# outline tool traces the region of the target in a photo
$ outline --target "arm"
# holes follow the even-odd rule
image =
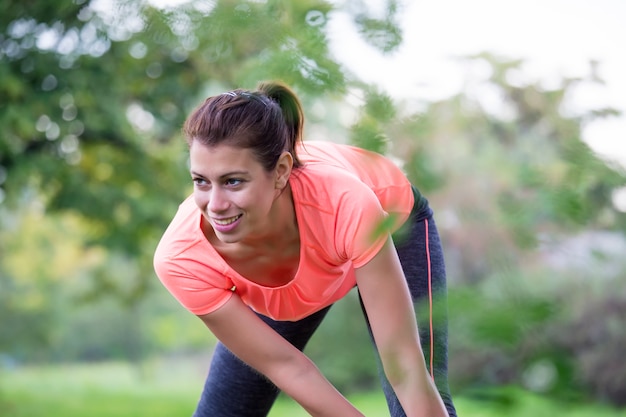
[[[385,373],[408,417],[449,417],[444,405],[427,370],[420,344],[414,310],[410,295],[400,263],[391,240],[391,238],[374,258],[362,267],[356,270],[357,285],[365,307]]]
[[[216,337],[239,358],[271,380],[276,386],[290,396],[313,416],[326,417],[364,417],[361,413],[348,402],[324,377],[312,361],[262,321],[242,302],[238,296],[233,295],[226,304],[213,313],[199,316]]]

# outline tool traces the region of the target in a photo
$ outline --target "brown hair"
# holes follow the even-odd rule
[[[255,91],[237,89],[208,98],[190,114],[183,126],[183,132],[190,147],[195,140],[206,146],[215,146],[222,143],[238,147],[251,149],[256,157],[266,170],[270,171],[274,168],[281,154],[285,151],[291,152],[294,162],[294,168],[302,165],[297,156],[295,149],[298,142],[302,140],[304,118],[301,104],[295,93],[283,83],[273,81],[260,83]]]

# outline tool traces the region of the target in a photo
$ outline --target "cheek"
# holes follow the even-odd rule
[[[194,190],[193,194],[196,205],[200,208],[205,208],[208,203],[208,194],[197,190]]]
[[[244,196],[237,196],[242,198],[239,198],[235,201],[233,201],[238,207],[245,208],[250,213],[256,216],[265,216],[271,208],[275,199],[272,190],[259,188],[250,193],[249,193]]]

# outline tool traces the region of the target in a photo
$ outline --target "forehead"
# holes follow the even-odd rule
[[[237,147],[224,144],[220,144],[213,146],[207,146],[196,141],[190,146],[190,167],[192,171],[205,175],[210,173],[213,175],[222,175],[227,172],[232,171],[244,171],[255,172],[262,169],[261,165],[256,159],[250,149]]]

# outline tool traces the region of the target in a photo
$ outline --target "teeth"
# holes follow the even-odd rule
[[[214,221],[217,225],[221,225],[223,226],[228,225],[234,222],[239,219],[241,215],[240,215],[226,219],[214,219]]]

